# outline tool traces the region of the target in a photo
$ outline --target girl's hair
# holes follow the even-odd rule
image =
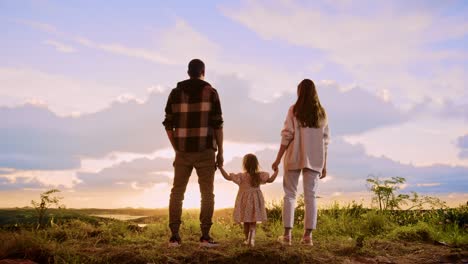
[[[253,187],[257,187],[260,185],[259,164],[257,157],[253,154],[248,154],[244,156],[243,161],[243,167],[246,172],[251,176],[251,186]]]
[[[298,98],[293,108],[294,115],[299,122],[300,126],[305,127],[309,127],[318,128],[323,126],[323,122],[326,118],[326,114],[325,110],[320,103],[318,95],[316,89],[315,85],[311,79],[305,79],[299,83],[298,88]]]

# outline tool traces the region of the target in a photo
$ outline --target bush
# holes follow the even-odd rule
[[[281,201],[272,201],[271,203],[267,204],[266,208],[267,214],[268,219],[271,220],[281,221],[282,220],[282,216],[283,202]]]
[[[7,258],[21,258],[30,259],[40,263],[49,263],[52,258],[53,260],[53,245],[50,244],[43,240],[41,235],[36,235],[35,233],[27,232],[14,233],[14,234],[1,232],[0,235],[2,238],[2,243],[0,243],[0,259]]]
[[[435,227],[435,240],[453,245],[454,246],[467,246],[468,244],[468,236],[466,228],[464,228],[460,227],[457,223],[453,223],[451,224],[444,224],[440,226],[440,225]]]
[[[392,231],[389,235],[389,237],[401,240],[409,241],[432,242],[434,241],[434,230],[430,228],[428,224],[421,222],[416,225],[412,226],[402,226],[398,227]]]
[[[385,233],[390,230],[394,227],[394,225],[390,220],[387,214],[380,212],[372,211],[370,211],[363,216],[364,220],[362,226],[361,233],[368,235],[379,235]]]

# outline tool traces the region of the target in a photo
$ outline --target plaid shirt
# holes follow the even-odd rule
[[[222,127],[223,123],[221,107],[217,91],[208,83],[199,79],[189,79],[178,83],[177,87],[172,90],[169,96],[165,110],[165,120],[162,122],[166,130],[174,130],[174,135],[175,147],[177,151],[188,152],[200,152],[207,149],[217,149],[214,133],[214,129],[218,129]]]

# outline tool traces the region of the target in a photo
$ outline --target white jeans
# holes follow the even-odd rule
[[[316,190],[320,173],[309,169],[302,169],[303,179],[305,210],[304,229],[316,229],[317,217],[317,213]],[[294,211],[295,209],[298,181],[301,170],[287,170],[283,178],[283,187],[285,192],[283,210],[283,224],[285,228],[292,228],[294,223]]]

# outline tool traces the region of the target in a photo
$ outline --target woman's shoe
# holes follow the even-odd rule
[[[302,245],[313,246],[313,244],[312,237],[310,237],[306,236],[308,237],[303,237],[301,241],[301,243]]]
[[[291,246],[292,245],[292,241],[291,237],[287,236],[279,236],[278,238],[278,242],[282,244],[283,245]]]

